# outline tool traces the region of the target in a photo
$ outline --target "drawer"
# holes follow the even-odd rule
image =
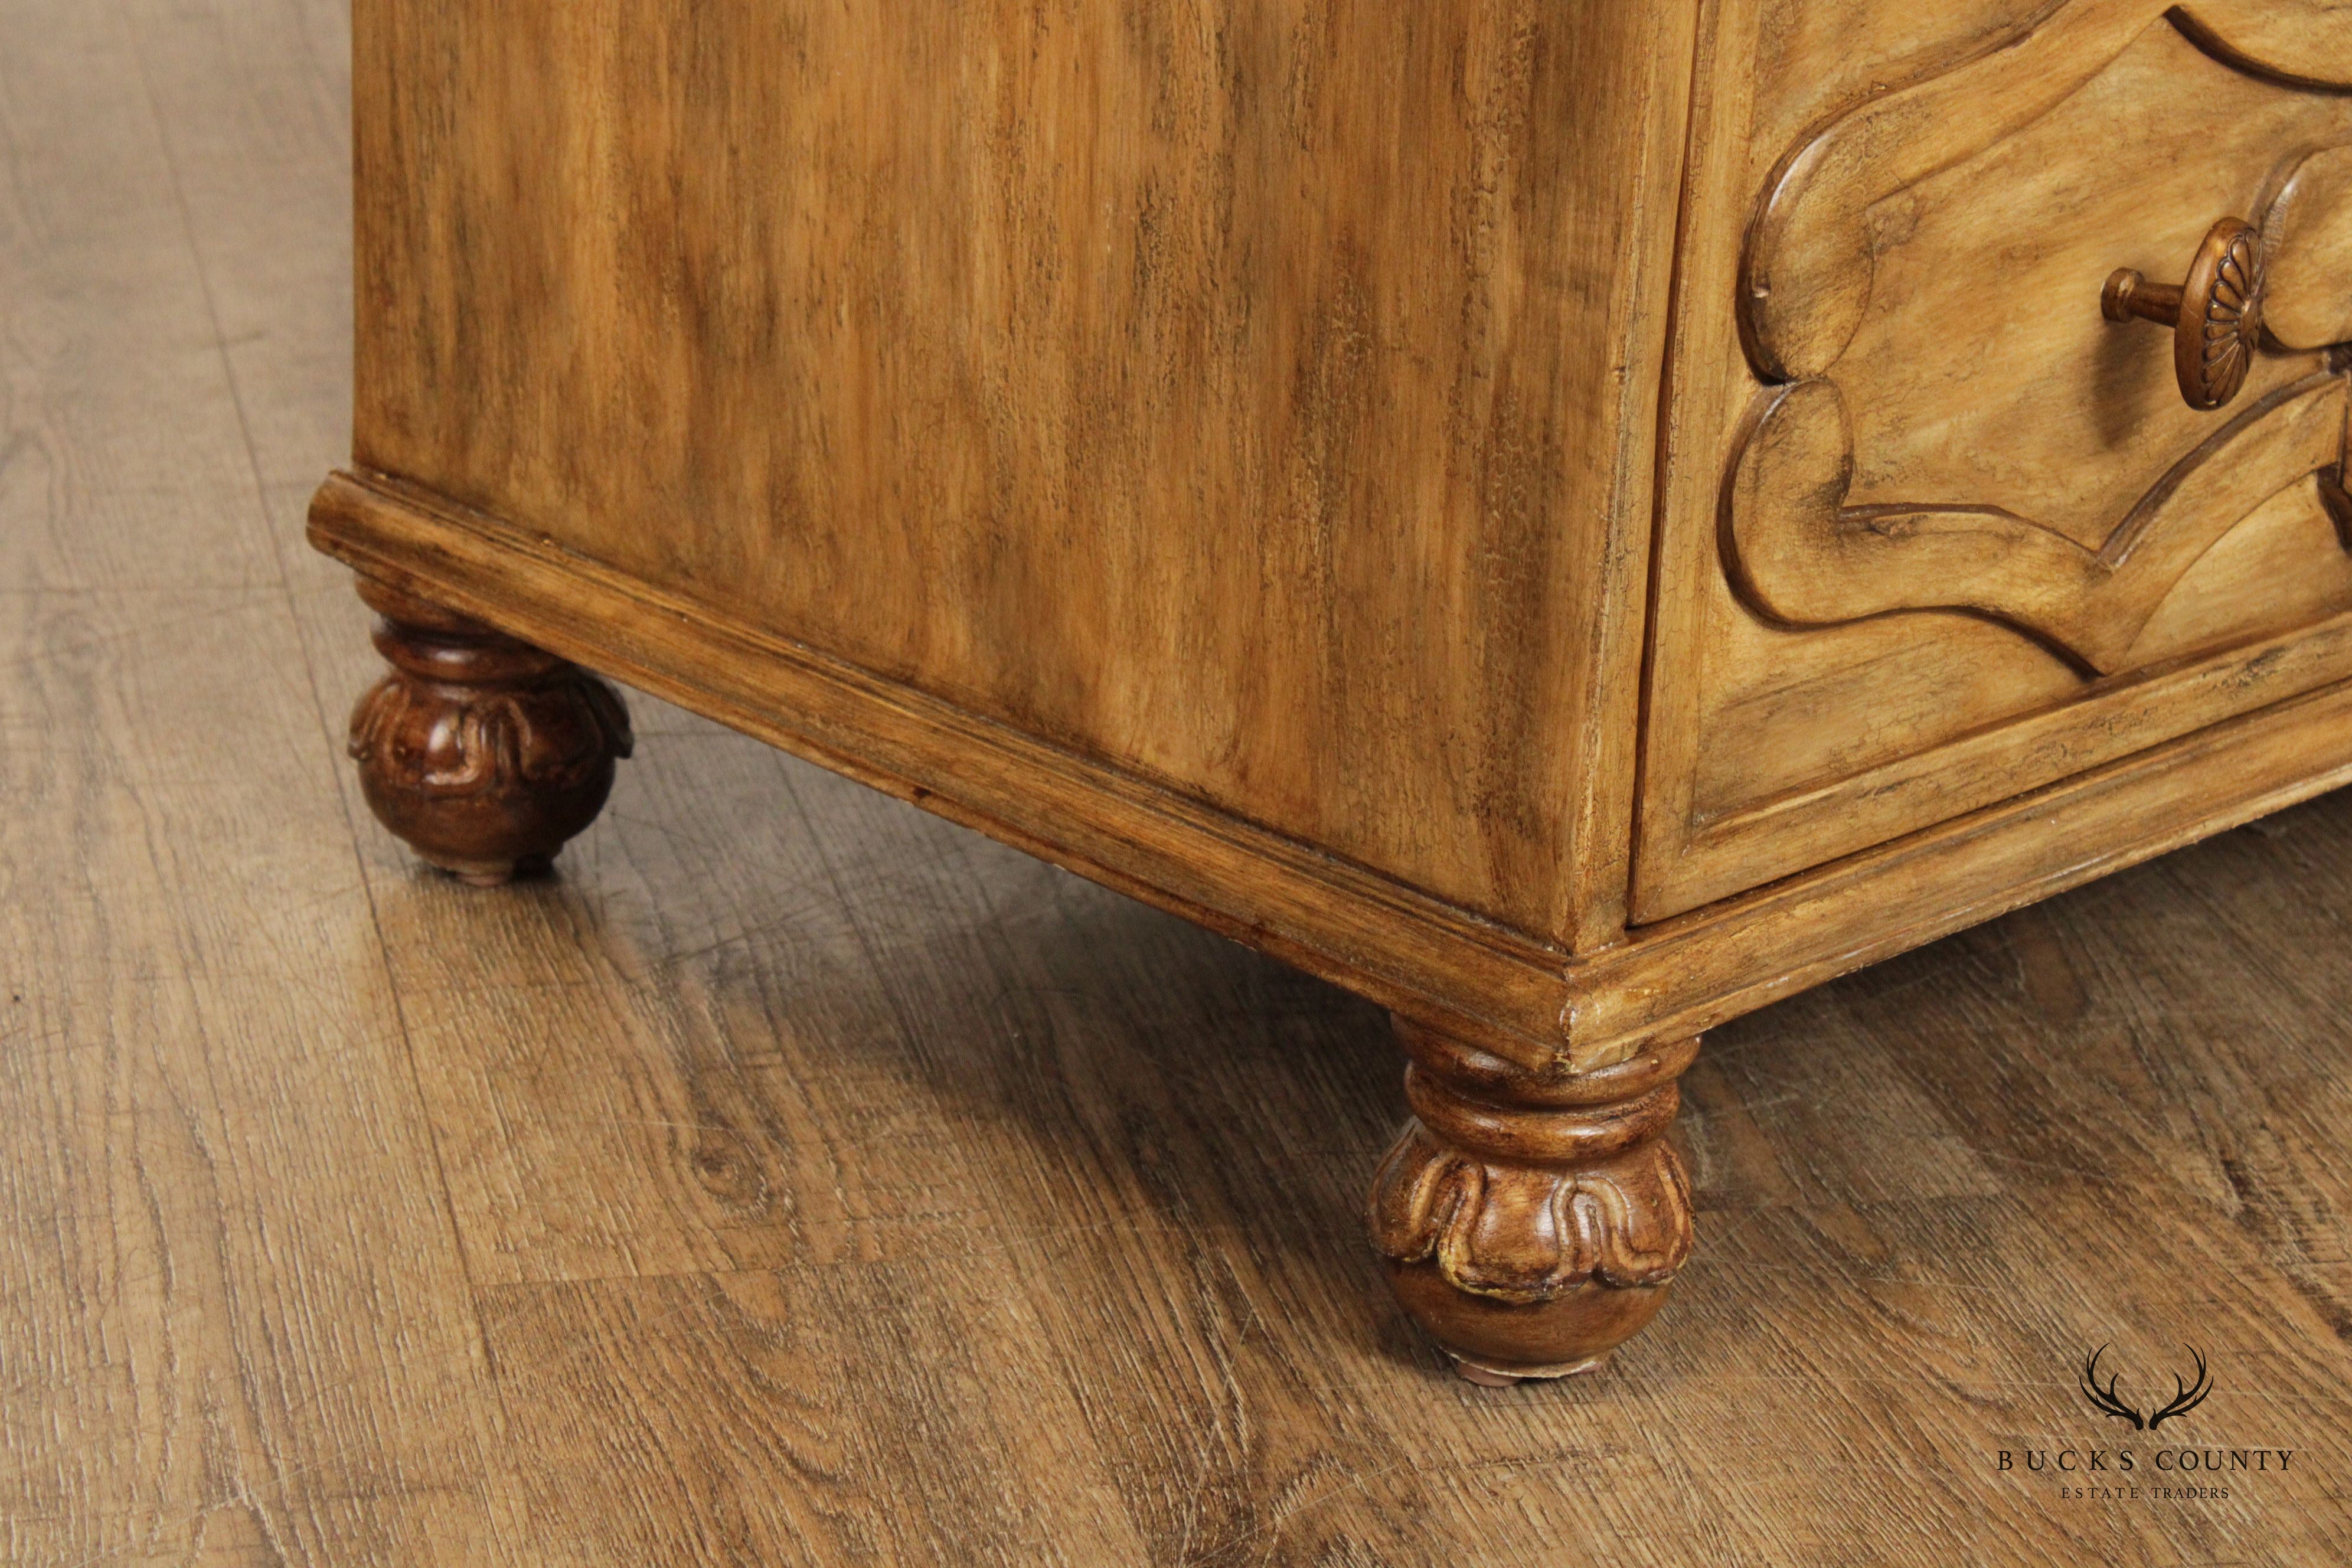
[[[2352,5],[2312,0],[2221,0],[2172,6],[2105,0],[1923,8],[1726,0],[1705,64],[1690,162],[1691,222],[1677,300],[1633,912],[1654,921],[1943,822],[2352,674],[2352,501],[2343,489],[2352,323]],[[2159,322],[2179,289],[2186,330]]]

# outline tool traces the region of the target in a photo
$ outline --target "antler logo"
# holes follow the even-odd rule
[[[2099,1362],[2108,1346],[2104,1344],[2088,1357],[2079,1374],[2079,1387],[2095,1409],[2110,1416],[2129,1421],[2134,1430],[2155,1431],[2164,1421],[2192,1410],[2210,1394],[2211,1383],[2205,1360],[2200,1351],[2187,1345],[2195,1363],[2196,1377],[2193,1384],[2184,1384],[2176,1372],[2176,1394],[2171,1401],[2144,1418],[2137,1407],[2123,1401],[2118,1393],[2119,1374],[2110,1373],[2104,1388],[2098,1382]]]

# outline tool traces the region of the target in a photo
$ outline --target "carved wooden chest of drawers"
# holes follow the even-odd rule
[[[1651,1317],[1692,1245],[1686,1178],[1665,1134],[1699,1034],[1794,989],[2333,785],[2352,767],[2352,505],[2343,478],[2352,362],[2352,4],[2343,0],[357,0],[358,392],[354,463],[320,493],[312,538],[361,573],[394,670],[353,721],[370,800],[429,859],[483,882],[552,855],[602,805],[628,723],[595,670],[657,693],[1233,935],[1378,1000],[1399,1018],[1414,1119],[1374,1182],[1373,1231],[1403,1301],[1474,1376],[1506,1380],[1590,1366]]]

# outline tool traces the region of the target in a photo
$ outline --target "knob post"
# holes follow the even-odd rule
[[[2152,283],[2137,269],[2123,268],[2111,275],[2103,295],[2103,312],[2109,322],[2125,323],[2137,318],[2169,327],[2177,327],[2185,294],[2180,287]]]

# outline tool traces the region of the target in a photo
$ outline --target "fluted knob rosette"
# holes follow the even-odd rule
[[[2152,284],[2137,270],[2122,269],[2110,276],[2103,295],[2103,310],[2110,321],[2148,321],[2174,328],[2176,374],[2183,397],[2193,409],[2211,412],[2230,404],[2242,389],[2262,339],[2265,286],[2260,232],[2236,217],[2215,223],[2199,250],[2183,287]]]

